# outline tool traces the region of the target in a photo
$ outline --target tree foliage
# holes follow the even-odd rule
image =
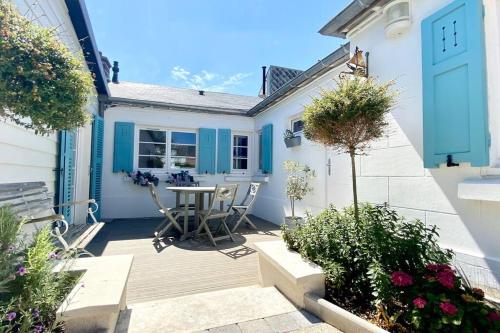
[[[11,120],[28,129],[33,129],[36,133],[45,134],[57,130],[69,129],[82,126],[88,121],[89,117],[85,110],[88,98],[93,92],[93,77],[84,66],[83,57],[72,54],[67,48],[57,37],[55,29],[43,28],[33,23],[23,16],[7,0],[0,0],[0,117]]]

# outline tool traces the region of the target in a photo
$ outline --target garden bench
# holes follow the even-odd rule
[[[8,183],[0,184],[0,206],[9,206],[15,214],[21,218],[26,219],[26,223],[38,226],[44,223],[51,223],[51,234],[60,242],[64,249],[63,257],[72,256],[79,257],[85,255],[94,256],[89,252],[84,249],[105,224],[97,221],[94,214],[99,209],[96,200],[92,199],[70,202],[55,206],[53,204],[53,199],[44,182],[23,182],[21,183]],[[69,244],[63,236],[72,228],[65,218],[63,214],[56,214],[55,209],[75,205],[90,205],[88,212],[89,216],[93,222],[85,231]]]

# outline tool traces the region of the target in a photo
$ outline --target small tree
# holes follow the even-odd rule
[[[305,106],[304,121],[304,133],[307,139],[322,143],[335,149],[349,154],[351,159],[352,178],[355,218],[359,221],[359,216],[355,164],[355,156],[363,151],[368,146],[369,142],[382,136],[387,123],[385,117],[395,103],[397,94],[390,89],[394,81],[382,84],[377,83],[374,79],[354,76],[342,78],[337,82],[337,88],[333,90],[325,90],[321,92],[320,97],[314,98],[310,105]]]
[[[310,183],[312,179],[315,175],[315,172],[306,165],[302,166],[296,161],[289,160],[284,162],[284,169],[288,174],[286,192],[286,194],[290,200],[291,205],[292,219],[294,222],[295,218],[295,201],[299,201],[303,199],[307,194],[313,191],[313,187]]]

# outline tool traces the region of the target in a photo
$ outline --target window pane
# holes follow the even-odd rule
[[[195,168],[196,166],[196,158],[187,157],[189,158],[181,157],[172,157],[171,160],[171,165],[169,165],[173,168]]]
[[[233,148],[233,156],[236,157],[248,157],[248,148]]]
[[[165,143],[166,141],[166,133],[165,131],[145,130],[140,130],[140,136],[139,141]]]
[[[248,146],[248,137],[246,136],[234,136],[233,141],[233,145],[236,146]]]
[[[303,130],[304,124],[302,120],[297,120],[293,122],[292,129],[293,132],[299,132]]]
[[[233,169],[247,169],[247,159],[233,159]]]
[[[172,157],[173,156],[188,156],[195,157],[196,155],[196,146],[178,145],[173,144],[171,148]]]
[[[140,143],[139,146],[139,154],[144,155],[160,155],[164,156],[166,152],[166,144],[162,144],[144,143]]]
[[[194,133],[176,132],[172,132],[171,137],[172,144],[173,143],[184,144],[190,144],[195,145],[196,143],[196,134]]]
[[[163,168],[165,164],[165,158],[156,156],[139,156],[139,168]]]

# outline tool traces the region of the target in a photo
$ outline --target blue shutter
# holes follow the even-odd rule
[[[273,164],[273,126],[272,124],[266,124],[262,129],[262,172],[266,174],[272,174]]]
[[[217,167],[218,173],[230,173],[231,169],[231,129],[219,129],[218,132]]]
[[[433,168],[446,161],[447,155],[451,155],[454,163],[469,162],[474,166],[484,166],[489,164],[489,148],[487,114],[487,96],[484,34],[482,4],[481,0],[459,0],[452,3],[425,19],[422,24],[423,80],[424,167]]]
[[[99,210],[97,211],[95,215],[98,220],[101,218],[101,212],[102,208],[101,203],[102,170],[103,152],[104,120],[102,117],[95,115],[94,119],[92,131],[92,139],[91,162],[90,196],[90,198],[94,198],[99,206]],[[93,222],[90,219],[89,222]]]
[[[134,143],[134,123],[122,122],[115,122],[114,143],[113,170],[115,173],[124,171],[129,172],[133,171]]]
[[[216,143],[216,129],[200,128],[199,131],[199,146],[198,169],[199,173],[204,173],[215,174],[215,165]]]
[[[74,201],[74,189],[75,167],[75,132],[68,130],[60,131],[60,162],[59,196],[58,203],[61,204]],[[59,213],[64,215],[68,223],[73,223],[73,214],[72,216],[73,206],[67,206],[59,209]]]

